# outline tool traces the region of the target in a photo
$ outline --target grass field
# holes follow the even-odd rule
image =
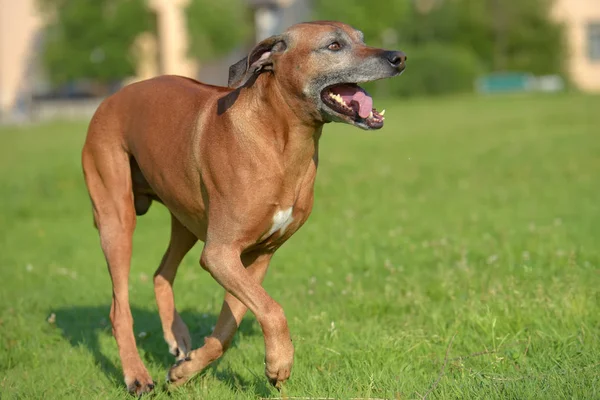
[[[159,204],[137,222],[130,291],[139,350],[157,385],[155,398],[253,399],[274,397],[519,399],[600,398],[600,97],[573,94],[541,97],[526,96],[377,102],[388,110],[385,129],[374,133],[339,125],[326,127],[321,143],[321,159],[313,214],[305,226],[276,254],[264,286],[286,311],[296,350],[294,371],[282,394],[269,387],[263,373],[264,342],[254,316],[247,316],[232,348],[221,361],[186,386],[169,392],[164,386],[165,372],[173,361],[163,340],[152,289],[152,275],[167,244],[169,229],[168,215]],[[128,398],[121,376],[118,354],[108,320],[111,289],[80,170],[80,154],[86,123],[57,123],[0,130],[0,398],[94,399]],[[222,289],[199,267],[199,246],[186,257],[176,281],[176,301],[197,347],[210,332],[222,300]]]

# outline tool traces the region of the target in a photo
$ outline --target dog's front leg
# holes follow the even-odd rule
[[[210,336],[205,338],[205,344],[200,348],[193,351],[188,354],[186,360],[182,360],[170,369],[168,381],[176,385],[183,384],[194,375],[200,372],[213,362],[222,356],[228,349],[240,324],[243,317],[247,310],[246,306],[230,293],[226,292],[225,297],[219,317],[213,332]],[[268,268],[272,253],[252,253],[242,255],[242,262],[248,273],[255,282],[262,283]]]
[[[246,307],[254,313],[262,329],[265,342],[265,372],[270,382],[277,387],[290,377],[294,351],[290,336],[286,318],[280,305],[271,298],[262,287],[260,282],[266,271],[267,261],[262,272],[258,268],[253,272],[244,268],[239,250],[234,247],[225,245],[217,245],[207,242],[201,257],[201,264],[227,291],[243,304],[243,308],[230,295],[226,296],[226,306],[232,315],[228,318],[224,316],[223,333],[232,332],[219,338],[217,328],[213,335],[207,339],[208,348],[217,349],[210,359],[222,355],[223,347],[218,352],[218,346],[222,346],[221,341],[234,333],[245,311]],[[171,370],[169,376],[170,380],[176,382],[187,379],[199,371],[198,367],[202,367],[211,361],[201,358],[208,356],[203,347],[195,351],[184,361]],[[212,342],[215,338],[219,343]]]

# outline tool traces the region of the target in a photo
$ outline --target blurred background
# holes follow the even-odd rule
[[[155,305],[152,275],[169,240],[169,211],[156,204],[137,224],[129,285],[137,340],[142,357],[157,385],[158,399],[357,398],[600,399],[600,184],[600,0],[0,0],[0,284],[0,399],[130,399],[122,382],[119,353],[109,327],[110,279],[93,225],[91,207],[81,172],[81,150],[90,117],[104,97],[131,82],[161,74],[183,74],[211,84],[226,84],[229,66],[243,57],[256,42],[302,20],[329,19],[344,21],[364,31],[367,44],[406,51],[409,65],[403,76],[369,85],[378,109],[387,108],[385,128],[372,135],[344,124],[329,124],[319,144],[319,170],[311,219],[278,253],[263,286],[284,307],[297,352],[293,375],[281,395],[263,379],[264,343],[257,320],[248,315],[226,357],[188,386],[164,393],[164,375],[174,360],[167,351]],[[215,325],[223,297],[222,288],[198,266],[199,247],[184,259],[176,284],[177,306],[197,346]]]
[[[7,122],[90,116],[103,97],[128,83],[161,74],[181,74],[214,84],[226,85],[227,67],[241,58],[256,41],[282,31],[289,25],[310,19],[332,19],[346,22],[364,31],[367,44],[402,49],[409,55],[409,79],[386,81],[368,88],[377,95],[400,96],[430,96],[461,92],[556,91],[575,89],[592,92],[600,92],[600,2],[596,0],[396,0],[366,2],[362,0],[57,0],[0,0],[0,121]]]

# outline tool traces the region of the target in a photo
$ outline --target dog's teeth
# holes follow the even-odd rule
[[[350,107],[346,103],[341,95],[333,93],[334,92],[329,92],[328,95],[331,99],[336,101],[337,103],[346,108],[350,109]]]
[[[381,116],[384,116],[386,110],[384,108],[380,113]]]

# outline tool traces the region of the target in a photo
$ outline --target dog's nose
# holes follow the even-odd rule
[[[399,68],[404,67],[407,56],[401,51],[386,51],[386,55],[385,53],[387,59],[394,68]]]

